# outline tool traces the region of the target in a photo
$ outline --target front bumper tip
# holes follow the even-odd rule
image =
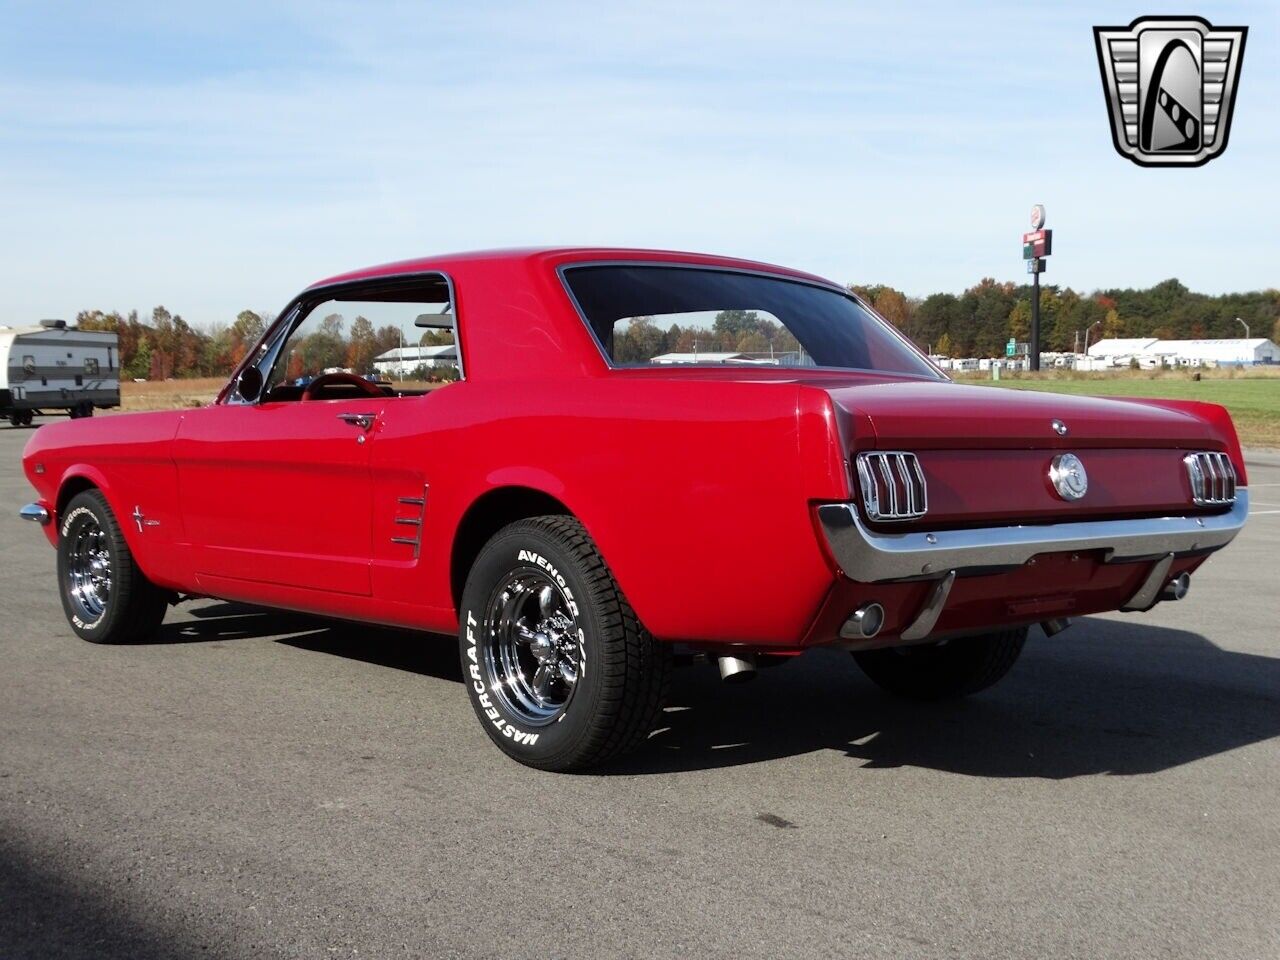
[[[20,507],[19,514],[22,519],[38,523],[42,525],[50,524],[51,516],[47,508],[41,504],[37,503],[32,503]]]

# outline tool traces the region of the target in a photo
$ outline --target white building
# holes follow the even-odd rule
[[[448,367],[457,365],[457,349],[455,343],[435,346],[409,346],[390,350],[378,355],[373,361],[374,372],[388,376],[407,376],[420,367]]]
[[[1197,339],[1189,340],[1160,340],[1153,338],[1104,339],[1090,346],[1087,354],[1094,358],[1112,358],[1127,363],[1129,358],[1136,358],[1144,369],[1162,366],[1212,366],[1280,363],[1280,347],[1268,339],[1262,338]]]

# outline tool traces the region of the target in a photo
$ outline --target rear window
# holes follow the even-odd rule
[[[647,366],[672,364],[818,367],[899,373],[941,378],[934,368],[893,330],[848,295],[826,287],[764,275],[712,269],[640,265],[603,265],[566,268],[564,280],[610,362],[616,366]]]

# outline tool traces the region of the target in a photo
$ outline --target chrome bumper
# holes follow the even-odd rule
[[[22,519],[38,523],[42,525],[47,525],[51,519],[49,512],[44,506],[38,503],[31,503],[20,508],[19,514]]]
[[[1121,562],[1215,551],[1229,543],[1242,528],[1248,513],[1248,490],[1241,487],[1230,510],[1222,514],[1026,525],[955,530],[888,533],[868,529],[851,503],[819,505],[817,514],[832,554],[847,577],[865,583],[945,577],[949,571],[993,571],[1021,566],[1038,554],[1105,550],[1105,562]]]

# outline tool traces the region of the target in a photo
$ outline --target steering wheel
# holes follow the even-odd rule
[[[384,399],[385,395],[377,385],[357,375],[343,372],[323,374],[311,381],[305,388],[301,397],[302,401],[314,400],[321,389],[336,384],[344,384],[357,387],[363,395],[373,398]]]

